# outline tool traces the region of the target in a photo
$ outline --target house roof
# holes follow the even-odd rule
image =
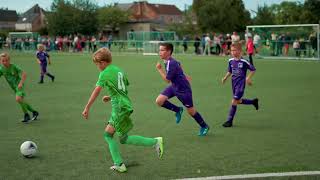
[[[16,11],[14,10],[6,10],[0,9],[0,21],[8,21],[6,22],[11,21],[16,22],[18,20],[18,16]]]
[[[151,6],[155,9],[158,14],[165,15],[182,15],[182,12],[174,5],[158,4],[148,4]]]
[[[19,18],[17,23],[32,23],[36,17],[38,17],[40,14],[46,12],[37,4],[35,5],[24,13],[22,14],[20,18]]]

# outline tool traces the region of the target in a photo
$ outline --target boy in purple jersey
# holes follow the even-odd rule
[[[222,84],[224,84],[227,79],[232,75],[232,86],[233,96],[232,103],[227,121],[222,125],[225,127],[232,127],[233,125],[233,119],[235,114],[237,110],[237,106],[238,104],[249,105],[253,105],[257,111],[259,107],[257,98],[250,100],[252,99],[243,99],[242,97],[244,93],[245,88],[245,84],[252,85],[252,83],[251,79],[255,72],[255,67],[247,61],[241,57],[241,50],[242,48],[240,43],[236,43],[238,44],[232,44],[231,47],[231,54],[233,58],[229,59],[228,67],[228,71],[224,77],[222,79]],[[246,78],[246,73],[249,68],[250,72]]]
[[[52,64],[51,63],[50,57],[48,53],[44,51],[45,49],[43,44],[38,44],[37,47],[38,50],[36,54],[37,60],[40,65],[41,74],[39,83],[42,84],[44,81],[44,75],[46,75],[50,77],[53,83],[55,78],[55,77],[48,72],[47,71],[47,63]],[[48,63],[47,61],[47,57],[48,59]]]
[[[209,127],[199,113],[198,113],[193,105],[192,94],[191,85],[190,87],[189,80],[185,75],[179,61],[177,61],[171,56],[173,51],[173,45],[170,43],[161,43],[159,49],[159,55],[161,59],[163,59],[165,66],[165,72],[160,63],[157,63],[156,67],[162,78],[166,82],[171,84],[157,97],[156,102],[159,106],[175,112],[177,125],[181,120],[181,116],[183,112],[183,107],[178,107],[167,100],[175,96],[180,100],[185,107],[186,107],[188,112],[195,120],[200,126],[199,136],[204,136],[208,134]]]

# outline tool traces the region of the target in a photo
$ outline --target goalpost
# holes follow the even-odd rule
[[[299,59],[320,60],[320,48],[319,50],[320,42],[320,29],[319,24],[296,24],[292,25],[251,25],[246,27],[247,32],[251,33],[254,40],[255,33],[260,36],[259,49],[259,56],[263,58],[286,59]]]
[[[128,48],[133,48],[137,49],[142,50],[144,56],[145,55],[158,55],[159,47],[159,43],[162,42],[167,41],[174,41],[177,34],[173,31],[166,31],[162,32],[158,31],[129,31],[131,32],[127,32]]]

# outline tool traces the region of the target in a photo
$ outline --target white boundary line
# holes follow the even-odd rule
[[[257,178],[276,177],[281,177],[286,176],[290,177],[291,176],[301,176],[316,175],[320,175],[320,171],[300,171],[296,172],[291,172],[275,173],[271,173],[253,174],[236,175],[218,176],[207,177],[189,178],[185,178],[181,180],[221,180],[236,179],[240,179]]]

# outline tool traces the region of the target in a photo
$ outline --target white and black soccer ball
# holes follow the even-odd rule
[[[35,156],[37,152],[37,146],[34,142],[30,141],[26,141],[22,143],[20,147],[20,151],[23,156],[27,158],[30,158]]]

